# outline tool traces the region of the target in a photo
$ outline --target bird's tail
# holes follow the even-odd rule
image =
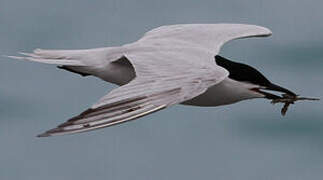
[[[106,63],[110,63],[112,61],[121,57],[122,55],[121,47],[108,47],[104,48],[87,49],[81,50],[53,50],[35,49],[32,53],[28,53],[20,52],[21,56],[7,56],[14,59],[26,60],[43,63],[60,65],[69,66],[92,66],[101,65]]]

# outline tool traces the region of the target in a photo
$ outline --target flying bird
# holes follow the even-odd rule
[[[12,58],[56,65],[62,69],[85,76],[95,76],[103,80],[120,86],[101,98],[100,100],[87,110],[52,129],[37,136],[42,137],[83,132],[127,122],[176,104],[199,106],[217,106],[231,104],[243,100],[255,98],[264,98],[272,100],[282,98],[267,91],[277,91],[296,98],[295,93],[271,82],[257,70],[251,66],[230,60],[219,55],[220,50],[222,45],[231,40],[252,37],[266,37],[272,34],[270,30],[261,26],[242,24],[182,24],[180,25],[171,25],[158,27],[144,34],[144,36],[135,42],[116,47],[109,47],[79,50],[49,50],[37,49],[30,53],[21,53],[23,57],[9,56]]]

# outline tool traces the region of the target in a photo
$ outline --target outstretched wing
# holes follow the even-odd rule
[[[113,90],[101,99],[89,109],[77,116],[72,118],[59,126],[38,136],[41,137],[82,132],[114,125],[126,122],[143,116],[181,102],[185,101],[201,94],[210,86],[217,83],[227,76],[226,70],[224,74],[220,75],[216,73],[204,74],[202,75],[197,73],[185,74],[178,74],[178,76],[169,77],[167,76],[163,77],[151,76],[152,77],[137,78],[125,85]],[[218,79],[213,77],[219,77]]]
[[[178,25],[171,25],[163,26],[153,29],[145,34],[140,40],[136,42],[146,45],[157,46],[170,46],[193,47],[198,49],[202,49],[213,53],[213,55],[217,55],[224,44],[232,40],[253,37],[265,37],[269,36],[273,33],[267,28],[259,26],[246,24],[180,24]]]
[[[227,70],[215,64],[214,57],[219,51],[222,45],[226,42],[233,39],[248,37],[268,36],[272,33],[267,29],[262,27],[249,25],[226,24],[214,25],[184,25],[164,26],[153,30],[145,34],[145,36],[136,42],[122,46],[123,55],[131,62],[134,67],[136,74],[136,78],[129,83],[113,90],[101,99],[89,109],[55,128],[44,133],[38,136],[46,136],[66,134],[82,132],[105,127],[129,121],[162,109],[175,104],[180,103],[193,98],[205,92],[208,88],[220,82],[228,76]]]

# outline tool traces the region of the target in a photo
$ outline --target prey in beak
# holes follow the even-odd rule
[[[271,83],[265,87],[257,88],[253,88],[252,90],[262,94],[266,97],[265,98],[272,100],[271,103],[273,104],[280,103],[284,103],[284,105],[282,109],[281,110],[281,114],[284,116],[286,113],[288,109],[289,105],[294,104],[295,101],[304,100],[312,100],[310,101],[316,100],[320,100],[317,98],[299,97],[299,95],[297,95],[293,92],[287,89],[277,85]],[[285,93],[280,96],[264,91],[265,90],[274,91],[283,93]]]

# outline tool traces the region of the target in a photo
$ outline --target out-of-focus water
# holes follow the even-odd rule
[[[280,116],[280,105],[273,106],[266,100],[251,100],[228,106],[212,108],[202,108],[183,106],[176,106],[132,122],[87,133],[49,138],[36,138],[35,135],[53,127],[85,109],[114,87],[95,78],[82,78],[77,75],[57,69],[53,66],[13,60],[1,56],[0,61],[0,179],[48,180],[67,179],[155,180],[174,179],[259,180],[286,180],[321,179],[323,175],[323,102],[300,102],[292,106],[285,117]],[[260,70],[271,80],[306,96],[323,97],[323,15],[322,11],[323,1],[312,0],[304,1],[288,0],[284,1],[276,0],[270,1],[260,0],[240,1],[214,0],[198,1],[174,0],[155,1],[147,0],[108,0],[84,1],[58,0],[54,1],[38,0],[21,1],[15,0],[0,0],[0,54],[15,55],[17,51],[30,51],[35,48],[47,48],[72,49],[119,45],[136,40],[146,31],[161,25],[184,23],[246,23],[266,26],[274,32],[273,37],[239,40],[226,44],[221,53],[223,56],[252,65]]]

